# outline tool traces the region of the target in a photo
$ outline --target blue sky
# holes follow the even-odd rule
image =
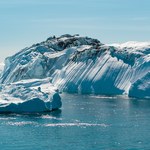
[[[94,38],[98,38],[101,42],[106,43],[122,42],[131,41],[150,41],[150,0],[0,0],[0,61],[6,57],[13,54],[21,49],[25,47],[44,40],[52,35],[59,35],[67,33],[74,34],[78,33],[81,35],[89,36]]]

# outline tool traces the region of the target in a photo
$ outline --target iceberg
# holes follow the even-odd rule
[[[0,113],[10,113],[14,112],[16,113],[20,112],[24,113],[29,112],[27,113],[43,112],[52,111],[56,109],[61,108],[62,104],[61,102],[61,98],[57,89],[49,82],[49,78],[41,80],[37,79],[35,79],[23,80],[9,84],[1,85],[0,90]]]
[[[77,93],[84,94],[116,95],[121,95],[123,94],[131,97],[142,98],[150,98],[150,42],[129,42],[121,44],[102,44],[99,40],[86,37],[82,37],[78,35],[72,35],[66,34],[59,37],[50,37],[45,41],[33,45],[24,49],[12,56],[5,59],[5,66],[1,74],[0,83],[1,90],[0,93],[0,111],[22,112],[37,112],[48,111],[60,108],[62,104],[59,92]]]

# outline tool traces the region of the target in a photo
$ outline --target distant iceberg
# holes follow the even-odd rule
[[[15,105],[14,110],[20,111],[29,106],[37,105],[37,110],[44,111],[47,109],[43,106],[48,102],[47,96],[55,97],[59,98],[57,106],[57,99],[54,108],[60,108],[61,105],[59,93],[54,91],[46,95],[44,90],[41,92],[34,88],[34,82],[30,85],[29,83],[33,80],[38,80],[38,84],[40,81],[40,86],[44,86],[45,79],[52,90],[55,87],[61,91],[72,93],[89,94],[118,95],[124,94],[131,97],[142,98],[150,98],[150,42],[129,42],[122,44],[102,44],[99,40],[86,37],[82,37],[78,35],[70,35],[66,34],[59,37],[52,36],[43,42],[35,44],[28,48],[24,49],[10,57],[6,58],[5,62],[5,66],[1,76],[0,82],[2,87],[1,94],[9,100],[2,98],[0,110],[7,108],[9,110],[9,105],[5,104],[6,102],[16,105],[16,97],[17,99],[17,109]],[[14,87],[22,91],[18,93],[10,92]],[[20,106],[24,100],[28,102],[29,99],[31,103]],[[26,97],[20,97],[19,93],[26,93]],[[39,102],[40,99],[44,102],[38,106],[35,102]],[[20,87],[21,81],[24,84]],[[38,107],[42,105],[42,108]],[[9,96],[10,93],[11,99]]]

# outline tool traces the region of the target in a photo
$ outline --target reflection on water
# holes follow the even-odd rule
[[[98,149],[107,150],[120,150],[133,149],[138,150],[145,149],[149,149],[150,146],[149,142],[150,132],[150,101],[148,100],[130,99],[126,97],[118,96],[113,97],[103,96],[84,95],[68,94],[62,94],[63,106],[61,110],[54,111],[49,113],[27,114],[4,114],[0,115],[0,149],[5,150],[42,150],[46,149],[61,150],[67,149],[66,150],[74,149],[77,150],[100,150]]]

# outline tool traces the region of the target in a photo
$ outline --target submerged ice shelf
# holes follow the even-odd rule
[[[55,97],[59,98],[57,106],[57,99],[54,108],[60,108],[61,104],[59,94],[56,89],[70,93],[93,94],[118,95],[124,94],[132,97],[143,98],[150,98],[150,42],[129,42],[122,44],[105,45],[96,39],[85,37],[81,37],[78,35],[70,35],[66,34],[59,37],[52,36],[45,41],[24,49],[10,57],[6,58],[5,62],[5,66],[0,78],[1,88],[1,105],[0,110],[7,108],[9,111],[9,106],[15,104],[14,110],[20,111],[26,107],[25,111],[28,111],[28,106],[34,106],[39,100],[44,103],[39,105],[44,107],[36,106],[37,110],[36,111],[46,111],[45,104],[53,101],[49,97]],[[38,87],[42,87],[46,85],[49,87],[48,91],[43,90],[38,92]],[[25,96],[21,95],[19,93],[25,93]],[[25,103],[27,106],[19,106]],[[40,84],[36,87],[37,83]],[[28,103],[30,99],[30,103]]]

